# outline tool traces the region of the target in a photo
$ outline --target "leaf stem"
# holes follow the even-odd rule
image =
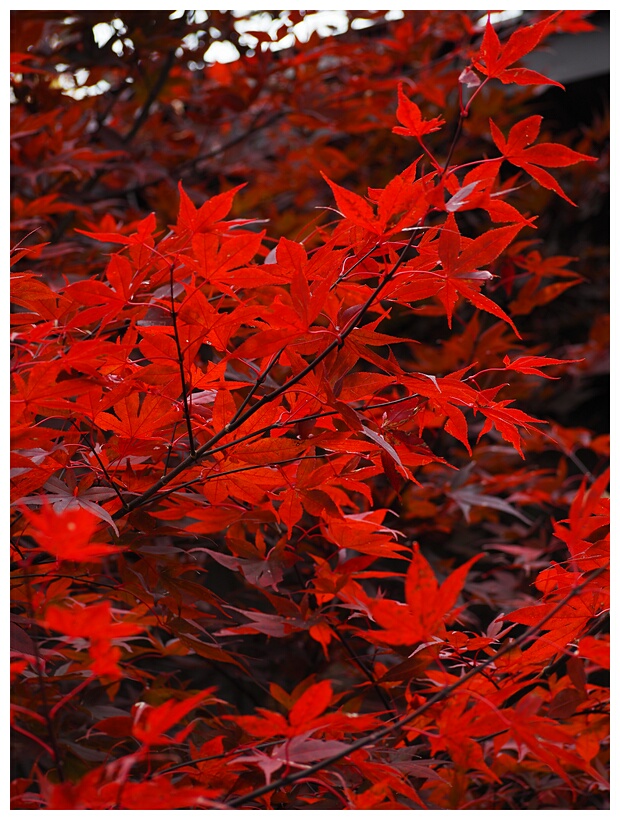
[[[177,318],[174,300],[174,275],[175,263],[170,264],[170,307],[173,326],[173,332],[176,346],[180,372],[184,413],[188,435],[191,456],[195,457],[196,451],[192,428],[188,398],[188,389],[185,377],[183,354],[181,347],[179,335]]]
[[[388,712],[395,716],[395,710],[394,705],[389,703],[383,691],[372,673],[358,657],[353,650],[345,636],[336,629],[333,629],[332,632],[344,648],[351,659],[362,672],[372,685],[376,693]]]
[[[52,758],[55,765],[59,780],[61,783],[65,781],[63,766],[55,731],[52,722],[50,708],[44,683],[42,669],[43,661],[41,657],[37,636],[32,640],[35,660],[35,665],[41,698],[41,707],[47,730],[50,747],[52,751]],[[24,572],[26,597],[31,619],[35,621],[32,591],[28,570],[24,566]]]

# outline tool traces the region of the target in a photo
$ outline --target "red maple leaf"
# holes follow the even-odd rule
[[[134,440],[154,440],[160,437],[155,433],[179,420],[179,412],[175,405],[171,406],[170,401],[152,394],[147,394],[141,403],[137,393],[133,393],[118,402],[114,408],[116,416],[108,412],[99,413],[95,418],[95,423],[104,430],[110,430],[125,439]]]
[[[65,509],[57,513],[50,505],[45,504],[40,512],[35,512],[25,509],[24,514],[32,526],[32,535],[38,543],[40,549],[52,554],[59,560],[87,562],[120,551],[120,547],[92,540],[101,523],[99,517],[82,507]]]
[[[171,728],[177,724],[191,711],[206,700],[214,703],[216,699],[212,697],[215,687],[211,687],[181,701],[169,700],[155,707],[143,702],[136,704],[133,710],[133,718],[132,735],[145,746],[160,745],[167,745],[171,743],[181,743],[193,727],[192,723],[171,736],[165,733]]]
[[[419,300],[436,295],[443,304],[450,328],[455,307],[459,296],[466,298],[477,307],[507,322],[518,336],[518,331],[510,318],[497,304],[479,291],[483,283],[493,278],[492,273],[484,268],[497,258],[521,229],[522,225],[511,225],[491,230],[473,240],[461,237],[454,215],[450,213],[441,231],[439,240],[419,246],[420,259],[416,261],[416,268],[407,282],[398,286],[397,293],[400,299]],[[442,267],[437,271],[431,270],[438,262]]]
[[[397,134],[407,136],[412,136],[419,139],[423,136],[438,130],[445,124],[444,118],[440,117],[429,119],[424,119],[421,111],[417,104],[408,99],[404,93],[403,88],[403,84],[399,82],[398,91],[398,98],[399,102],[396,114],[397,118],[402,125],[394,127],[392,131]]]
[[[553,358],[538,356],[521,356],[511,362],[508,356],[504,356],[503,362],[507,370],[513,370],[525,374],[537,375],[549,379],[555,379],[559,378],[544,373],[538,368],[572,363],[583,361],[583,359],[575,360],[562,360]]]
[[[572,165],[582,161],[596,161],[596,157],[589,156],[575,151],[563,145],[554,143],[543,143],[527,148],[537,139],[543,117],[534,114],[512,127],[506,140],[498,127],[490,120],[491,133],[496,146],[508,161],[528,172],[540,185],[555,192],[571,204],[576,205],[564,192],[556,180],[539,166],[552,167],[563,167]]]
[[[71,637],[88,638],[90,642],[89,653],[92,659],[91,670],[96,675],[117,679],[121,677],[121,671],[117,664],[120,658],[120,649],[112,644],[112,640],[137,635],[144,631],[143,625],[126,621],[113,621],[112,616],[112,609],[109,601],[102,601],[98,603],[86,606],[75,604],[71,607],[51,605],[47,607],[42,626],[61,633],[65,636]]]
[[[538,23],[519,29],[513,33],[503,47],[491,22],[489,15],[479,53],[479,57],[473,61],[473,65],[490,79],[499,79],[503,84],[514,83],[519,85],[544,84],[554,85],[564,88],[561,84],[542,75],[530,69],[509,67],[533,50],[543,37],[549,25],[561,12],[556,12]]]
[[[449,575],[440,587],[429,563],[422,555],[417,544],[415,544],[405,583],[405,604],[386,599],[375,600],[372,604],[372,616],[381,629],[362,633],[365,638],[376,644],[399,645],[410,645],[431,639],[443,630],[465,581],[466,576],[470,568],[481,556],[475,556]]]

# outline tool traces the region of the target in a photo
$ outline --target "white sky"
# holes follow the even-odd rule
[[[273,50],[281,50],[293,46],[295,39],[305,43],[316,30],[321,36],[345,32],[348,27],[348,19],[344,10],[311,10],[306,18],[292,27],[292,31],[273,43],[265,45]],[[265,31],[275,38],[282,22],[281,18],[273,19],[268,11],[259,11],[249,19],[240,19],[235,27],[240,34],[250,30]],[[231,62],[239,58],[239,52],[232,43],[223,41],[214,41],[201,57],[208,63],[216,62],[225,63]],[[104,44],[114,33],[113,27],[102,22],[94,27],[95,40],[100,44]],[[352,28],[359,29],[372,26],[372,21],[359,18],[352,21]],[[206,11],[196,10],[195,15],[196,21],[199,25],[209,19]],[[243,43],[252,49],[259,42],[250,35],[245,35],[242,39]],[[401,10],[386,11],[386,19],[398,19],[404,15]],[[184,40],[188,47],[195,48],[199,41],[195,35],[190,35]],[[171,12],[171,20],[181,16],[184,11]],[[233,14],[241,16],[246,12],[233,10]]]

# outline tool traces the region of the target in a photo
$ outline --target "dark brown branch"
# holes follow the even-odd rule
[[[190,160],[187,160],[176,167],[174,176],[177,180],[187,173],[195,173],[201,163],[224,153],[229,149],[242,142],[255,133],[273,124],[284,115],[284,111],[280,111],[258,124],[258,117],[250,124],[249,128],[218,147],[213,149]],[[163,174],[149,181],[144,182],[125,189],[118,194],[125,197],[142,191],[150,187],[157,185],[170,179],[170,174]]]
[[[164,465],[164,470],[163,474],[166,475],[168,470],[171,457],[172,453],[172,449],[176,432],[177,423],[175,422],[174,426],[172,431],[170,444],[168,446],[166,458]]]
[[[344,271],[332,285],[330,288],[330,291],[334,289],[340,282],[346,278],[363,262],[371,255],[379,246],[378,242],[372,246],[372,248],[364,254],[358,259],[355,262],[350,268]],[[349,259],[345,259],[345,265],[348,260]]]
[[[299,456],[279,461],[275,461],[271,462],[267,465],[251,464],[217,473],[212,473],[203,477],[199,477],[175,486],[164,491],[157,496],[158,501],[176,492],[197,484],[201,484],[211,480],[219,479],[233,474],[247,472],[258,469],[262,469],[264,466],[273,467],[283,466],[305,460],[312,460],[316,461],[319,458],[327,458],[336,454],[329,454],[321,456]]]
[[[282,347],[272,358],[262,373],[259,374],[256,381],[244,399],[242,403],[231,420],[230,424],[234,423],[238,417],[242,415],[243,412],[260,387],[265,381],[270,371],[277,363],[284,349]]]
[[[123,145],[129,145],[149,116],[151,108],[165,84],[174,62],[176,49],[171,49],[168,53],[157,79],[152,87],[142,108],[131,129],[122,139]],[[53,244],[57,243],[68,228],[74,221],[74,213],[66,213],[58,222],[49,241]],[[101,178],[110,169],[106,168],[100,168],[86,183],[79,193],[82,198],[93,190]]]
[[[201,762],[205,762],[213,760],[223,759],[250,751],[259,750],[270,747],[282,742],[282,739],[265,741],[252,746],[243,746],[223,753],[196,758],[184,762],[172,765],[163,769],[157,770],[150,775],[149,779],[154,778],[162,774],[166,774]]]
[[[123,144],[129,144],[146,121],[150,113],[151,108],[164,86],[174,63],[176,48],[171,48],[167,54],[159,74],[147,97],[143,106],[131,129],[122,139]]]

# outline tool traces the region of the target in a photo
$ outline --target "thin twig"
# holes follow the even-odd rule
[[[339,455],[338,453],[335,453],[322,456],[298,456],[283,460],[277,461],[271,461],[267,464],[263,465],[259,464],[251,464],[217,473],[212,473],[205,476],[201,476],[170,488],[156,495],[158,500],[165,498],[169,495],[186,488],[212,480],[220,479],[230,475],[268,467],[276,467],[283,466],[305,460],[311,460],[315,461],[319,458],[325,458],[325,459]]]
[[[188,396],[188,390],[185,378],[184,361],[179,336],[177,318],[174,300],[174,275],[175,263],[170,264],[170,307],[173,326],[173,333],[175,341],[180,371],[183,407],[189,441],[190,453],[193,458],[196,454],[196,450],[192,429]]]
[[[175,178],[179,178],[184,174],[196,172],[201,163],[224,153],[229,149],[242,142],[255,133],[273,124],[284,115],[286,111],[280,111],[267,118],[263,123],[257,124],[258,117],[254,118],[248,129],[222,145],[192,159],[186,161],[175,167]],[[123,190],[118,194],[126,197],[138,193],[148,188],[170,180],[170,173],[165,173],[149,181],[144,182]]]
[[[380,243],[375,243],[371,248],[371,249],[364,254],[358,259],[355,262],[349,269],[342,272],[336,280],[330,287],[330,291],[334,289],[338,284],[346,278],[363,262],[373,253],[378,249]],[[343,265],[350,259],[345,259]]]
[[[454,151],[462,130],[464,116],[460,112],[459,117],[447,156],[441,173],[441,178],[445,177]]]
[[[171,457],[172,453],[172,448],[176,432],[177,423],[175,421],[173,428],[171,436],[171,440],[167,452],[166,459],[164,465],[163,475],[166,475],[168,470]]]
[[[108,472],[95,448],[94,444],[90,440],[90,436],[80,430],[78,424],[73,419],[69,420],[83,437],[86,443],[98,462],[101,469],[106,479],[116,494],[124,508],[126,503],[117,485],[111,477]]]
[[[445,177],[458,140],[461,134],[464,121],[469,115],[471,105],[478,93],[486,84],[488,80],[487,77],[478,87],[464,108],[462,104],[462,86],[459,82],[459,117],[447,156],[441,174],[441,178]]]
[[[239,748],[213,755],[196,758],[161,769],[154,772],[150,775],[151,779],[163,774],[167,774],[173,771],[202,762],[222,759],[258,749],[268,748],[282,742],[281,738],[276,740],[265,741],[258,744]]]
[[[372,685],[376,693],[388,712],[395,716],[396,712],[393,704],[391,705],[388,700],[373,674],[359,658],[354,652],[348,641],[336,628],[331,631],[344,648],[351,659],[362,672]]]
[[[234,423],[239,416],[241,416],[247,406],[260,387],[265,381],[270,371],[277,363],[281,355],[285,348],[283,347],[274,355],[262,373],[260,373],[252,387],[237,410],[230,423]]]
[[[35,660],[35,665],[39,686],[41,698],[41,707],[47,730],[50,747],[53,753],[52,756],[60,783],[65,782],[65,777],[61,757],[54,728],[52,723],[49,705],[45,688],[45,683],[43,679],[42,666],[43,662],[40,653],[37,636],[35,636],[32,641]],[[33,603],[31,586],[27,568],[24,569],[26,595],[30,618],[35,621],[35,611]]]

